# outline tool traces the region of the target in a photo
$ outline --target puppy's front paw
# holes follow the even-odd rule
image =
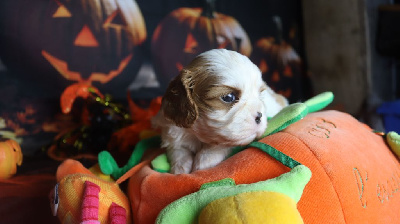
[[[196,155],[193,166],[193,170],[192,171],[207,169],[215,166],[222,162],[226,157],[230,151],[229,149],[220,149],[218,150],[203,150],[197,154]]]
[[[171,173],[174,174],[182,174],[186,173],[186,174],[191,172],[193,162],[192,158],[188,158],[183,161],[179,161],[172,162],[171,167]]]

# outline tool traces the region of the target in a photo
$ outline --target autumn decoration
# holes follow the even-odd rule
[[[161,85],[165,88],[171,79],[177,75],[180,70],[199,54],[205,51],[216,48],[224,48],[237,51],[247,56],[251,55],[252,47],[248,35],[236,19],[228,15],[216,12],[214,4],[215,0],[204,0],[204,8],[178,8],[167,15],[157,26],[152,37],[151,46],[152,55],[154,60],[154,66]]]
[[[144,41],[147,35],[144,20],[137,3],[133,0],[87,0],[77,1],[61,0],[19,1],[7,0],[3,5],[10,8],[3,12],[8,15],[6,20],[0,22],[3,35],[0,35],[1,55],[6,65],[11,68],[23,68],[19,75],[30,80],[40,79],[51,83],[61,91],[70,84],[77,83],[93,84],[104,92],[109,92],[116,96],[125,96],[127,87],[134,78],[141,65],[141,55],[138,51],[139,47]],[[44,84],[36,80],[35,85]]]
[[[45,149],[50,158],[60,161],[70,158],[78,159],[82,158],[94,160],[97,159],[97,153],[102,150],[106,150],[107,146],[112,134],[116,131],[130,124],[132,118],[123,105],[114,101],[110,95],[104,95],[95,87],[82,83],[77,83],[66,88],[60,98],[60,103],[61,109],[64,114],[71,114],[78,119],[76,125],[62,131],[56,136],[54,141]]]
[[[9,178],[17,173],[17,166],[22,166],[23,156],[20,146],[16,141],[9,139],[10,140],[1,141],[0,144],[0,180]]]
[[[272,18],[276,25],[277,31],[277,35],[268,37],[261,38],[255,42],[253,51],[250,57],[253,62],[259,67],[263,75],[263,79],[275,90],[291,100],[303,92],[301,88],[303,76],[302,65],[302,59],[293,47],[288,42],[283,39],[282,28],[282,22],[280,17],[276,16]],[[293,29],[292,32],[296,32]]]

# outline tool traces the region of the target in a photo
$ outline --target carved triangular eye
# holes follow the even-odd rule
[[[54,18],[66,18],[71,17],[71,13],[70,12],[65,6],[60,4],[56,11],[52,16]]]
[[[198,45],[198,42],[197,41],[191,33],[190,32],[187,36],[184,49],[184,52],[189,53],[194,53],[195,49]]]
[[[126,23],[124,19],[121,14],[120,10],[116,10],[105,20],[104,25],[105,26],[113,26],[117,25],[122,26],[126,26]]]
[[[77,36],[74,42],[74,45],[78,46],[89,47],[95,47],[99,46],[99,44],[95,37],[88,26],[86,25],[84,25],[84,26]]]

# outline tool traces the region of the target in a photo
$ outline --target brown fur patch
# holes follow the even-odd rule
[[[171,81],[163,98],[162,103],[162,109],[165,117],[174,122],[178,126],[186,128],[190,127],[194,122],[197,118],[198,114],[198,109],[192,97],[192,88],[193,84],[192,79],[192,75],[191,77],[190,72],[184,69],[179,73],[181,74]]]

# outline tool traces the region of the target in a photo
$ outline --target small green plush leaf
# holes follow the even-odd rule
[[[161,143],[161,136],[155,136],[147,139],[144,139],[137,143],[127,163],[122,167],[118,167],[118,166],[111,154],[106,151],[99,152],[98,160],[100,168],[103,173],[108,175],[110,174],[114,179],[118,179],[133,167],[139,163],[142,158],[145,151],[149,149],[159,147]]]
[[[306,104],[308,108],[309,113],[315,112],[320,110],[324,108],[332,102],[334,98],[334,96],[332,92],[324,92],[322,93],[317,95],[304,102],[304,104]]]
[[[117,168],[118,170],[118,166],[116,162],[112,156],[108,151],[103,151],[99,153],[98,157],[98,161],[101,172],[107,175],[111,175]]]
[[[288,106],[284,108],[277,114],[268,121],[268,125],[266,130],[262,136],[261,138],[263,138],[267,136],[278,132],[284,129],[289,126],[289,125],[298,121],[305,117],[308,113],[308,108],[305,104],[301,103],[296,103]]]
[[[393,131],[391,132],[389,132],[386,136],[387,141],[390,147],[395,154],[400,158],[400,135]]]
[[[151,163],[153,169],[158,172],[163,173],[168,173],[170,170],[170,163],[168,161],[167,155],[164,153],[155,158]]]
[[[292,198],[295,202],[299,201],[306,185],[309,181],[311,177],[311,173],[310,169],[303,165],[299,165],[291,170],[291,171],[275,178],[251,184],[229,185],[218,185],[214,187],[210,186],[181,198],[173,202],[163,209],[159,214],[156,221],[157,224],[181,224],[194,223],[203,208],[211,202],[217,199],[235,195],[246,192],[265,191],[270,191],[282,193]]]

